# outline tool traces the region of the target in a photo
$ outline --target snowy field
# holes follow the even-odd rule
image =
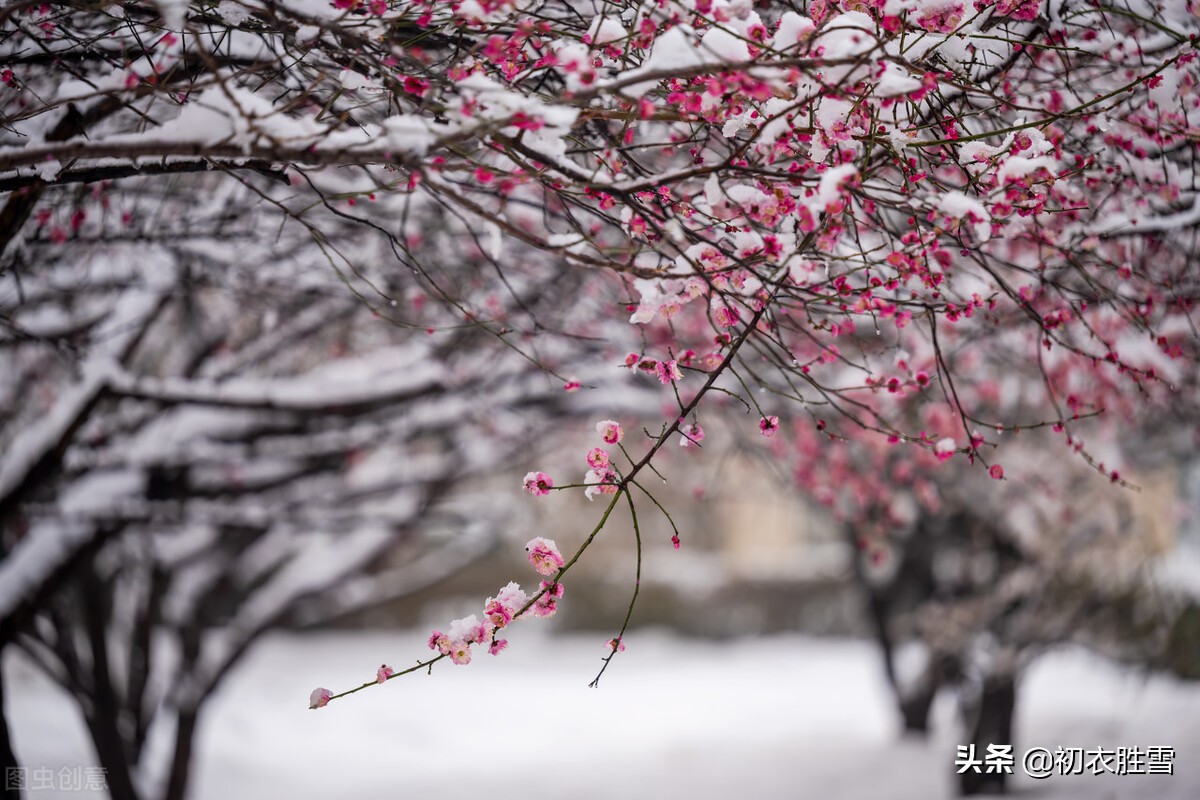
[[[192,796],[200,800],[402,800],[406,798],[722,798],[909,798],[927,800],[950,797],[954,755],[953,700],[944,697],[935,710],[935,732],[929,742],[899,738],[877,654],[868,643],[787,637],[719,643],[680,639],[666,634],[634,633],[597,690],[586,688],[599,664],[603,638],[513,636],[512,648],[500,657],[478,656],[475,664],[401,678],[312,712],[306,708],[309,692],[318,684],[338,691],[369,679],[383,660],[396,667],[427,651],[416,633],[277,636],[264,642],[222,688],[203,721]],[[1200,798],[1200,686],[1140,675],[1077,651],[1063,651],[1040,660],[1020,687],[1017,752],[1031,746],[1176,747],[1175,776],[1016,777],[1017,796],[1028,798]],[[67,700],[16,657],[6,661],[8,711],[19,757],[26,766],[69,767],[95,764],[81,725]],[[57,793],[43,790],[29,795],[48,800]]]

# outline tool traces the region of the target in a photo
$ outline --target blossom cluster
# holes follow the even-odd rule
[[[528,611],[536,617],[549,617],[554,615],[564,591],[562,583],[542,580],[533,600],[516,582],[510,582],[484,603],[482,620],[474,614],[452,621],[447,631],[434,630],[428,640],[428,647],[449,658],[454,664],[464,665],[471,662],[473,645],[486,645],[490,655],[497,655],[508,646],[508,640],[499,637],[498,633]],[[552,576],[563,568],[565,562],[553,540],[537,537],[527,542],[526,549],[529,563],[541,575]]]
[[[517,619],[528,613],[541,618],[552,617],[557,611],[558,603],[564,594],[563,584],[556,580],[541,580],[538,591],[531,597],[517,582],[510,582],[484,603],[482,617],[472,614],[452,621],[446,631],[433,630],[428,639],[428,646],[459,666],[471,663],[473,647],[478,645],[486,646],[489,654],[498,655],[508,647],[508,639],[500,638],[499,633]],[[553,540],[537,536],[526,544],[527,557],[532,567],[541,575],[553,576],[564,567],[565,562]],[[311,693],[309,700],[312,709],[325,707],[334,695],[327,688],[319,687]],[[375,683],[383,684],[397,674],[392,667],[383,663],[376,672]]]
[[[593,500],[596,494],[615,494],[618,490],[619,477],[612,465],[610,452],[600,447],[594,447],[587,453],[586,462],[589,468],[584,477],[585,495],[588,500]],[[604,420],[596,424],[596,430],[604,443],[617,446],[625,435],[619,423],[613,420]]]
[[[587,452],[585,459],[588,469],[584,477],[585,495],[591,501],[598,494],[615,494],[618,490],[620,478],[612,463],[611,451],[601,447],[593,447]],[[554,487],[554,481],[546,472],[532,471],[523,476],[523,490],[534,496],[546,496]],[[605,445],[619,445],[624,436],[624,431],[617,421],[609,419],[598,422],[594,428]],[[671,361],[672,368],[675,362]]]

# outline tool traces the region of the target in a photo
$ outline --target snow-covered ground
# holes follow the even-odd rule
[[[957,734],[950,697],[935,708],[936,733],[927,741],[900,738],[876,652],[869,643],[789,637],[711,643],[636,631],[597,689],[586,687],[599,665],[602,638],[517,636],[502,657],[479,656],[471,666],[436,668],[433,675],[406,676],[311,712],[307,695],[318,684],[338,691],[369,679],[382,661],[398,667],[427,651],[416,633],[279,635],[264,642],[222,688],[203,719],[193,796],[199,800],[462,798],[778,798],[910,798],[924,800],[950,797]],[[1038,661],[1020,686],[1017,753],[1035,745],[1095,748],[1174,746],[1175,775],[1053,777],[1039,782],[1018,774],[1015,784],[1021,797],[1078,798],[1200,798],[1200,686],[1132,672],[1077,651],[1062,651]],[[71,704],[26,664],[12,657],[6,663],[8,711],[20,759],[29,767],[77,767],[96,763]],[[29,796],[47,800],[57,793],[45,790]]]

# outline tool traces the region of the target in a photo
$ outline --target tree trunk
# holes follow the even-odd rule
[[[112,800],[140,800],[133,783],[130,767],[125,756],[125,747],[121,740],[113,717],[96,715],[88,718],[87,723],[100,765],[104,770],[108,792]]]
[[[105,770],[108,788],[112,800],[139,800],[132,778],[132,768],[137,758],[130,752],[130,744],[122,735],[119,723],[121,708],[110,674],[106,624],[112,612],[101,582],[94,572],[89,569],[82,574],[85,625],[91,649],[92,673],[92,706],[86,715],[87,723],[100,764]]]
[[[889,622],[891,611],[889,600],[882,592],[866,586],[864,581],[864,588],[867,594],[867,604],[874,634],[882,655],[886,675],[902,719],[904,733],[924,735],[928,732],[930,710],[938,690],[945,681],[948,669],[947,657],[933,654],[918,682],[911,686],[903,686],[896,671],[895,658],[895,646],[889,630]]]
[[[980,773],[969,770],[959,775],[961,796],[969,796],[987,793],[1000,794],[1006,793],[1007,775],[1004,771],[988,772],[987,762],[988,745],[1013,745],[1012,734],[1012,723],[1015,704],[1015,677],[1011,675],[997,675],[986,678],[975,711],[970,742],[975,747],[976,757],[986,762]],[[973,720],[967,719],[969,725]]]
[[[190,764],[193,756],[195,735],[198,718],[198,709],[180,712],[177,722],[175,744],[168,780],[163,800],[184,800],[190,775]]]
[[[20,774],[20,766],[16,758],[13,748],[4,703],[4,680],[3,669],[0,667],[0,757],[3,761],[4,800],[21,800],[20,782],[14,779]],[[2,662],[3,650],[6,643],[0,643],[0,662]]]
[[[926,734],[928,730],[928,719],[931,706],[941,683],[939,665],[935,656],[933,657],[916,685],[906,690],[894,687],[899,709],[901,713],[906,733]]]

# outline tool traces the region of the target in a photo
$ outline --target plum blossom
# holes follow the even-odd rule
[[[761,418],[759,422],[759,428],[762,435],[767,438],[772,437],[779,429],[779,420],[777,416],[772,415]]]
[[[316,709],[326,706],[332,697],[331,691],[325,688],[318,688],[312,691],[310,698],[310,709]]]
[[[673,359],[668,361],[657,361],[655,367],[655,372],[661,384],[665,384],[672,383],[682,379],[683,375],[677,364],[676,360]]]
[[[1037,18],[1041,5],[1041,0],[998,0],[976,0],[974,7],[979,10],[995,5],[997,16],[1011,16],[1018,20],[1029,21]]]
[[[480,643],[486,640],[491,635],[491,625],[487,621],[482,622],[473,614],[468,616],[452,621],[448,634],[449,638],[453,641],[460,641],[470,644]]]
[[[394,673],[394,669],[384,663],[377,671],[376,678],[377,683],[385,683]]]
[[[607,641],[605,644],[605,648],[611,652],[624,652],[626,648],[620,636]]]
[[[496,596],[488,599],[485,605],[484,613],[497,630],[510,623],[528,600],[527,595],[516,582],[510,582],[498,592]]]
[[[512,621],[513,617],[513,611],[503,604],[494,598],[489,598],[485,605],[484,612],[487,617],[497,629],[504,627]]]
[[[463,666],[471,662],[471,645],[486,641],[491,635],[493,628],[492,622],[486,620],[482,622],[474,615],[452,621],[448,633],[434,630],[429,639],[429,647],[438,651],[443,655],[448,656],[453,663]]]
[[[989,469],[989,474],[993,479],[1000,480],[1004,478],[1004,471],[1002,466],[998,464],[994,464]]]
[[[542,581],[540,587],[543,592],[532,608],[534,615],[542,618],[551,617],[556,613],[558,600],[563,596],[564,588],[562,584]]]
[[[471,659],[471,654],[470,643],[459,641],[452,641],[447,654],[452,662],[457,665],[466,665],[470,663]]]
[[[447,633],[434,630],[428,640],[429,647],[450,658],[453,663],[461,665],[469,664],[471,657],[471,645],[486,641],[490,636],[495,626],[488,620],[480,621],[474,614],[453,621]]]
[[[489,654],[497,655],[508,647],[508,640],[496,637],[497,632],[511,623],[529,602],[529,596],[516,582],[510,582],[486,601],[483,621],[474,614],[452,621],[447,632],[432,631],[427,645],[460,666],[471,663],[473,645],[486,643]],[[539,570],[548,569],[550,574],[564,563],[553,541],[539,537],[529,542],[530,560]],[[557,600],[563,596],[562,584],[541,581],[539,600],[531,609],[535,617],[550,617],[557,611]],[[377,681],[382,683],[395,674],[391,667],[383,664],[377,673]],[[313,703],[320,697],[314,692]]]
[[[593,500],[596,494],[613,494],[617,492],[618,488],[617,484],[618,478],[614,471],[606,468],[589,470],[585,475],[584,480],[586,487],[585,496],[589,501]]]
[[[934,452],[938,460],[944,462],[952,457],[956,449],[956,444],[954,439],[949,436],[938,441],[935,445]]]
[[[545,473],[540,471],[536,472],[530,472],[526,474],[523,480],[523,489],[533,496],[543,496],[547,495],[554,485],[552,478]]]
[[[623,439],[623,431],[619,423],[613,420],[604,420],[596,424],[596,430],[604,442],[610,445],[618,444]]]
[[[526,546],[529,562],[539,574],[548,576],[553,574],[564,566],[564,561],[554,541],[540,537],[536,537],[528,542]]]
[[[706,434],[699,423],[693,424],[684,424],[680,426],[681,439],[680,440],[680,446],[685,447],[701,443],[704,439]]]
[[[965,10],[963,4],[951,2],[939,5],[932,5],[922,8],[915,21],[918,26],[926,30],[944,33],[951,33],[961,22]]]
[[[719,327],[726,328],[735,326],[740,318],[740,314],[737,308],[722,301],[715,298],[712,304],[712,311],[715,323]]]
[[[586,459],[588,466],[594,470],[604,470],[608,468],[610,464],[610,456],[609,452],[601,448],[594,448],[588,452]]]

